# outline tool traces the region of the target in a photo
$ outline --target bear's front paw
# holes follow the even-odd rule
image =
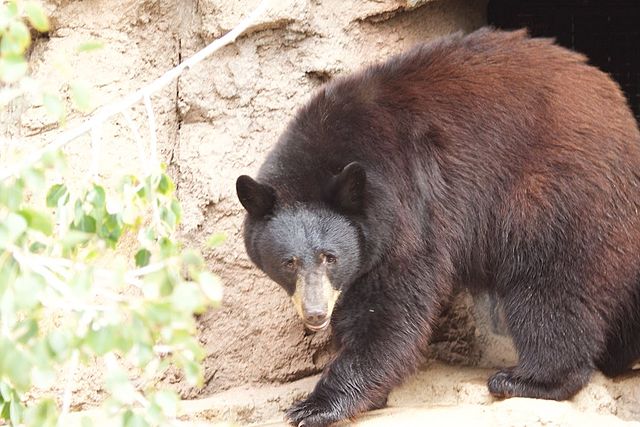
[[[336,410],[336,407],[329,402],[322,402],[312,396],[307,399],[296,403],[286,412],[286,417],[291,424],[297,427],[325,427],[343,418]]]

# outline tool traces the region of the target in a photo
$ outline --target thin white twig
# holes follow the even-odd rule
[[[100,158],[101,140],[101,131],[102,123],[96,123],[91,129],[90,136],[91,134],[91,157],[90,170],[89,172],[92,179],[96,179],[98,172],[98,167]]]
[[[48,299],[42,303],[48,307],[62,310],[75,311],[89,310],[100,311],[108,311],[113,310],[113,306],[97,304],[87,304],[73,295],[67,284],[55,274],[59,275],[68,280],[71,276],[73,271],[82,271],[92,268],[88,265],[61,258],[56,258],[24,253],[17,247],[11,246],[6,249],[23,268],[29,269],[41,275],[53,289],[61,295],[61,299]],[[139,288],[143,288],[143,283],[139,278],[164,268],[167,264],[166,262],[159,262],[137,269],[124,272],[124,280],[126,284]],[[94,295],[105,299],[112,303],[118,304],[127,301],[127,298],[121,295],[99,287],[94,287]],[[110,270],[94,268],[95,277],[111,278],[112,274]]]
[[[37,264],[52,270],[56,270],[58,274],[65,275],[60,269],[83,271],[93,267],[89,265],[64,258],[49,257],[35,254],[25,254],[18,248],[10,245],[7,249],[16,259],[19,263],[23,263],[27,266],[31,266]],[[164,261],[147,265],[147,266],[127,271],[123,274],[127,283],[136,279],[158,271],[166,267],[168,262]],[[113,272],[112,270],[98,268],[94,268],[94,273],[107,277],[111,277]]]
[[[129,110],[125,109],[121,113],[124,117],[133,135],[135,141],[138,148],[138,153],[139,161],[143,166],[145,176],[148,176],[150,174],[150,170],[148,166],[148,162],[145,153],[145,145],[143,140],[140,134],[139,129],[137,125],[132,118]]]
[[[153,351],[158,355],[164,357],[170,354],[174,351],[174,347],[173,346],[165,345],[157,345],[153,346]]]
[[[114,353],[111,352],[104,355],[104,361],[107,372],[111,372],[121,370],[120,364]],[[133,389],[133,399],[144,408],[148,408],[151,404],[140,391]]]
[[[20,264],[21,268],[27,269],[39,274],[43,277],[51,287],[63,296],[66,297],[72,298],[71,292],[67,285],[48,269],[43,263],[37,262],[34,257],[25,255],[17,248],[8,247],[7,249],[12,255],[16,261]]]
[[[150,135],[151,167],[147,168],[154,172],[157,171],[159,166],[157,160],[157,128],[155,116],[151,102],[150,97],[150,93],[146,92],[144,96],[143,100],[147,114]]]
[[[157,262],[159,263],[150,264],[144,267],[128,271],[125,275],[125,278],[135,278],[147,275],[154,272],[161,270],[167,266],[167,262]]]
[[[44,153],[62,148],[71,141],[91,130],[97,124],[101,124],[113,116],[130,107],[144,98],[145,94],[154,93],[159,90],[178,77],[184,70],[197,64],[221,48],[233,42],[252,25],[255,20],[266,10],[269,0],[262,0],[258,7],[249,15],[242,20],[236,27],[220,38],[214,41],[198,52],[177,66],[167,71],[161,76],[144,87],[117,101],[100,108],[88,119],[78,126],[62,133],[55,137],[52,142],[42,149],[34,152],[13,167],[6,168],[0,171],[0,182],[17,175],[24,169],[40,160]]]
[[[79,358],[79,352],[76,348],[72,353],[71,359],[68,366],[67,370],[67,374],[65,382],[65,388],[63,394],[63,398],[62,409],[61,414],[58,420],[58,426],[62,426],[65,425],[65,420],[69,412],[71,403],[71,399],[73,387],[75,383],[74,379],[78,364]]]

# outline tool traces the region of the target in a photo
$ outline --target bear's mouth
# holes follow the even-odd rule
[[[330,317],[328,317],[320,324],[316,325],[304,322],[306,328],[313,332],[317,332],[321,331],[325,329],[329,326],[330,321]]]

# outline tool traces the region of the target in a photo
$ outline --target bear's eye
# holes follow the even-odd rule
[[[297,262],[295,258],[290,258],[282,262],[282,264],[286,269],[291,270],[295,270],[297,266]]]
[[[325,263],[329,264],[333,264],[336,263],[337,259],[335,255],[326,253],[328,254],[323,254],[323,258]]]

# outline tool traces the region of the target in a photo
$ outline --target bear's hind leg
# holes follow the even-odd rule
[[[601,355],[597,358],[596,365],[606,376],[613,377],[626,373],[630,371],[634,363],[640,361],[640,322],[639,315],[640,311],[636,305],[632,312],[619,322],[618,326],[609,332],[607,339],[605,348]]]
[[[588,382],[593,370],[592,368],[583,368],[556,382],[539,383],[534,379],[529,379],[518,376],[518,371],[517,367],[513,367],[500,370],[490,377],[488,381],[488,387],[491,394],[495,397],[501,398],[518,397],[525,397],[558,400],[564,400],[570,398],[575,394]]]
[[[593,311],[584,306],[577,295],[566,295],[561,289],[548,283],[519,283],[503,300],[507,322],[519,357],[518,365],[508,369],[504,369],[491,376],[488,382],[488,387],[491,394],[500,398],[517,397],[526,397],[559,400],[568,399],[578,392],[589,380],[594,368],[594,360],[602,346],[603,341]]]

